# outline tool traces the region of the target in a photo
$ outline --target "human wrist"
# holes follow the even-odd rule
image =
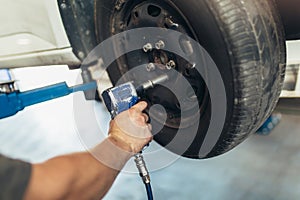
[[[117,133],[110,133],[107,139],[113,144],[117,147],[128,153],[133,154],[134,154],[134,149],[132,145],[124,138]]]
[[[133,154],[120,148],[120,147],[116,145],[110,137],[108,137],[102,142],[98,145],[92,149],[90,151],[95,158],[99,161],[107,166],[116,170],[120,171],[126,163],[133,155]]]

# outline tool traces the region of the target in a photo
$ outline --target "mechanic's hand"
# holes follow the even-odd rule
[[[147,123],[149,119],[147,115],[141,112],[147,107],[147,102],[140,102],[134,106],[130,109],[118,115],[115,119],[110,122],[109,139],[116,145],[120,148],[128,152],[135,154],[140,152],[152,139],[151,129],[151,125]]]

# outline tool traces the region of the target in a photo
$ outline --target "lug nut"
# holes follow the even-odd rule
[[[143,51],[147,53],[147,52],[152,51],[153,47],[151,43],[148,43],[143,46]]]
[[[154,64],[152,63],[150,63],[146,66],[146,70],[149,72],[154,71],[156,68]]]
[[[170,70],[176,67],[176,63],[172,60],[170,60],[166,65],[166,69]]]
[[[165,44],[164,41],[160,40],[155,44],[155,48],[158,50],[163,49],[165,48]]]

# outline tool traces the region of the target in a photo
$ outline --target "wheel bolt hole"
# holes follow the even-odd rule
[[[148,6],[148,14],[153,17],[156,17],[160,15],[161,13],[161,9],[158,7],[153,5],[149,5],[151,6]]]
[[[140,17],[139,16],[139,13],[138,12],[134,12],[135,19],[136,18]]]
[[[188,77],[192,76],[191,75],[191,73],[189,69],[185,69],[184,74]]]

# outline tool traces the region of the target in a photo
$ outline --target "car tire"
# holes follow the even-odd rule
[[[142,6],[146,2],[162,9],[174,9],[190,26],[193,33],[192,37],[199,42],[210,55],[216,64],[224,82],[227,101],[227,107],[225,124],[216,144],[208,154],[202,157],[198,156],[210,121],[209,115],[210,109],[207,110],[207,115],[201,118],[197,135],[191,146],[181,155],[190,158],[208,158],[220,155],[232,149],[246,139],[249,134],[254,133],[272,112],[278,101],[284,78],[286,59],[286,53],[283,27],[274,0],[255,0],[251,1],[235,0],[189,0],[185,1],[167,0],[129,0],[125,1],[113,0],[96,0],[95,15],[97,37],[99,43],[117,33],[130,29],[130,27],[119,27],[120,23],[124,21],[122,13],[130,13],[140,5]],[[121,62],[114,63],[107,71],[114,85],[127,70]],[[178,130],[170,127],[165,127],[164,134],[155,135],[155,140],[163,146],[167,146]],[[177,154],[176,149],[169,149]]]

